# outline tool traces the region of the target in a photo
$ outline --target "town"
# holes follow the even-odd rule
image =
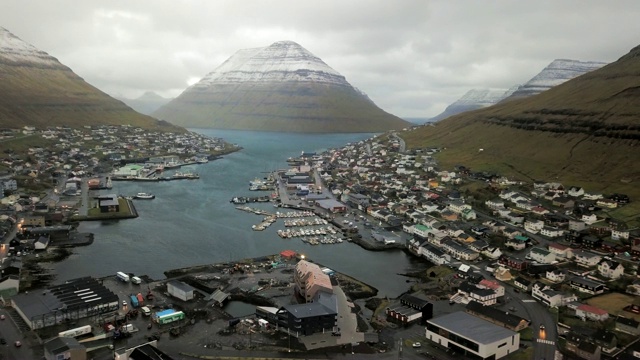
[[[163,332],[177,336],[188,328],[187,318],[195,319],[205,309],[216,309],[226,301],[243,300],[258,305],[254,313],[241,321],[219,310],[205,310],[212,322],[236,335],[219,341],[212,349],[283,351],[316,351],[325,347],[382,357],[406,345],[405,354],[444,359],[455,357],[507,359],[553,358],[555,352],[586,359],[610,358],[636,349],[640,328],[640,282],[637,278],[640,231],[610,215],[615,210],[629,206],[631,199],[624,194],[596,194],[578,186],[549,181],[530,183],[467,168],[462,164],[453,169],[440,169],[436,160],[439,148],[407,149],[402,139],[393,132],[318,154],[306,152],[288,161],[290,167],[277,172],[266,187],[280,212],[275,218],[308,218],[312,212],[320,219],[306,222],[343,232],[337,239],[347,239],[371,250],[400,249],[432,265],[425,273],[413,274],[408,293],[398,298],[369,301],[376,293],[345,274],[339,274],[295,252],[169,273],[167,282],[122,273],[105,279],[79,278],[74,286],[57,285],[43,292],[24,292],[23,263],[46,257],[49,240],[70,232],[81,185],[98,174],[110,174],[121,165],[171,155],[184,161],[239,150],[220,139],[210,139],[193,133],[172,135],[148,133],[139,129],[106,126],[73,130],[67,128],[5,132],[3,136],[35,136],[56,139],[62,146],[8,151],[3,163],[10,170],[3,181],[3,237],[12,239],[2,247],[4,259],[0,289],[8,317],[28,331],[41,332],[44,339],[62,332],[51,331],[60,318],[74,321],[99,315],[103,323],[113,314],[108,334],[136,333],[130,337],[141,341],[130,349],[153,342],[155,348]],[[87,355],[86,340],[99,341],[102,349],[114,344],[80,329],[70,337],[65,333],[44,344],[45,357],[55,358],[65,346]],[[77,285],[102,298],[95,307],[69,302],[75,311],[29,308],[33,298],[45,296],[62,306]],[[80,178],[80,187],[64,195],[52,191],[70,178]],[[399,346],[385,339],[388,332],[410,333]],[[148,324],[159,332],[147,338],[138,332]],[[142,311],[144,318],[136,320],[129,307]],[[234,294],[227,290],[240,287],[246,289]],[[286,303],[292,294],[299,304]],[[140,296],[128,297],[133,287]]]

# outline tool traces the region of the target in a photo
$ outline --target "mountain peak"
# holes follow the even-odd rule
[[[292,41],[278,41],[266,47],[258,48],[242,49],[238,51],[212,72],[208,74],[198,83],[193,86],[199,88],[206,88],[213,84],[228,84],[252,82],[286,81],[342,84],[346,83],[345,78],[302,46]]]
[[[555,59],[540,72],[514,92],[510,98],[516,98],[532,96],[540,93],[574,78],[597,69],[607,64],[606,62],[590,61],[583,61],[567,59]]]
[[[58,62],[59,61],[45,52],[38,49],[29,43],[25,42],[3,27],[0,27],[0,62],[9,63],[17,63],[25,65],[30,64],[39,66],[56,67],[65,67]]]
[[[378,108],[366,95],[349,84],[344,77],[302,46],[292,41],[279,41],[265,47],[239,50],[200,81],[184,91],[180,96],[153,113],[158,117],[188,127],[207,127],[232,129],[300,132],[377,132],[404,128],[408,123]]]

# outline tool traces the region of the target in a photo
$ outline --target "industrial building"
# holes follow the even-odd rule
[[[183,301],[188,301],[194,299],[194,294],[195,288],[183,282],[176,280],[172,280],[167,283],[167,289],[169,294]]]
[[[459,311],[428,320],[426,330],[426,338],[435,343],[450,349],[457,354],[461,354],[472,359],[499,359],[518,350],[520,343],[520,334],[506,328],[496,325],[464,312]]]
[[[67,320],[79,319],[114,311],[119,308],[119,297],[97,280],[91,277],[85,277],[71,280],[63,284],[51,287],[46,290],[19,294],[10,299],[12,306],[32,330],[59,324]]]
[[[315,333],[322,333],[335,331],[337,320],[337,299],[335,295],[323,292],[318,292],[311,303],[286,305],[280,308],[268,307],[256,307],[256,317],[266,320],[281,331],[286,332],[295,337],[311,335]]]
[[[411,295],[406,294],[400,297],[399,302],[394,303],[385,309],[386,315],[397,321],[406,324],[416,322],[424,323],[427,320],[432,318],[433,314],[433,304],[427,300],[418,298]]]

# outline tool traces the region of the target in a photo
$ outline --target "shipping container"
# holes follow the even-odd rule
[[[130,298],[132,307],[137,308],[139,305],[138,300],[136,295],[130,295]]]
[[[181,311],[176,311],[172,309],[168,309],[154,314],[153,319],[159,324],[165,324],[184,319],[185,318],[185,314]]]

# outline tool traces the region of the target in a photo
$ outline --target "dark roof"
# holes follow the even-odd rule
[[[337,299],[335,295],[326,293],[322,291],[319,291],[314,299],[314,302],[310,303],[286,305],[282,307],[293,316],[300,319],[328,315],[337,315]]]
[[[616,318],[616,322],[624,325],[636,328],[638,328],[640,324],[640,322],[636,321],[635,319],[623,317],[624,316],[619,316]]]
[[[517,282],[523,285],[527,286],[531,285],[531,281],[528,280],[519,276],[514,279],[514,282]]]
[[[576,344],[577,347],[582,350],[592,354],[596,352],[599,346],[593,343],[592,343],[588,337],[578,334],[574,332],[569,332],[566,336],[566,340],[571,343]]]
[[[90,277],[85,277],[67,281],[66,283],[52,287],[42,292],[36,292],[19,294],[12,298],[12,300],[24,315],[30,319],[57,311],[70,311],[119,301],[119,297],[95,279]]]
[[[516,335],[518,333],[505,328],[491,323],[464,312],[459,311],[428,320],[427,322],[481,344],[490,344]]]
[[[423,309],[422,308],[430,303],[428,300],[419,298],[415,296],[407,294],[400,296],[400,300],[410,304],[414,306],[419,309]]]
[[[498,309],[493,307],[487,306],[475,301],[470,301],[466,307],[466,311],[472,313],[476,313],[492,319],[498,322],[505,324],[514,328],[518,326],[522,321],[529,322],[523,318],[518,316]]]
[[[84,345],[80,344],[77,339],[68,337],[57,337],[48,341],[43,345],[46,351],[52,354],[59,354],[71,349],[80,349],[84,348]]]
[[[129,359],[134,360],[172,360],[173,358],[152,345],[147,343],[143,345],[136,347],[129,356]]]

